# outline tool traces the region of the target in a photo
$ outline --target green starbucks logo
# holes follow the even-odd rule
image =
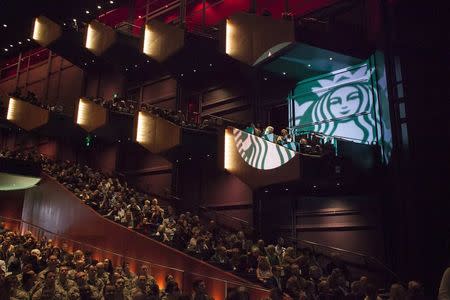
[[[295,156],[295,152],[284,147],[268,141],[243,131],[233,128],[233,135],[235,144],[240,155],[245,162],[256,169],[267,170],[276,168],[286,163]]]
[[[310,92],[298,97],[294,100],[294,125],[298,127],[322,133],[329,136],[339,137],[361,143],[372,143],[376,142],[376,122],[374,116],[374,103],[370,79],[372,73],[366,65],[359,68],[354,72],[350,70],[345,70],[336,74],[331,74],[325,79],[320,79],[314,82],[308,82]]]

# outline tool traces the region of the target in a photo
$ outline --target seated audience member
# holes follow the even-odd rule
[[[366,298],[365,296],[364,300],[381,300],[381,299],[378,295],[376,286],[374,284],[370,283],[368,283],[366,287],[366,293],[365,291]]]
[[[389,296],[389,300],[406,300],[406,291],[404,287],[400,284],[396,283],[391,285]]]
[[[192,300],[212,300],[213,298],[208,295],[206,291],[206,285],[204,281],[202,280],[198,280],[193,283],[193,287]]]
[[[280,265],[280,261],[279,257],[276,252],[276,249],[274,245],[268,245],[266,249],[266,251],[267,257],[271,266],[273,266]]]
[[[248,262],[247,260],[248,268],[248,272],[253,272],[257,269],[259,261],[260,255],[260,251],[258,247],[257,246],[253,246],[251,250],[250,254],[248,257]]]
[[[281,135],[278,136],[276,142],[281,145],[283,145],[287,143],[288,142],[287,140],[289,133],[287,129],[282,129],[281,131]]]
[[[261,137],[262,135],[262,131],[261,129],[262,127],[260,123],[256,123],[256,126],[254,128],[254,135]]]
[[[220,246],[216,248],[215,254],[211,257],[211,261],[216,264],[226,269],[230,269],[231,268],[229,259],[227,256],[226,249],[224,246]]]
[[[269,287],[275,286],[274,285],[273,279],[274,281],[273,275],[270,264],[267,258],[268,257],[261,256],[259,259],[258,265],[256,271],[256,275],[258,280],[266,286]]]
[[[181,292],[178,286],[177,282],[176,282],[173,280],[169,281],[168,281],[165,288],[161,298],[163,300],[176,300],[181,294]]]
[[[424,293],[422,285],[417,281],[411,281],[408,283],[407,298],[409,300],[420,300],[424,299]]]
[[[56,274],[50,271],[45,274],[45,279],[43,283],[39,289],[32,295],[32,300],[47,299],[64,300],[67,296],[67,292],[60,287],[60,286],[56,284]]]
[[[250,300],[250,295],[248,291],[245,287],[237,287],[239,288],[234,288],[228,292],[227,298],[225,299],[230,300]]]
[[[287,247],[283,256],[282,263],[283,266],[289,266],[293,264],[296,264],[300,259],[300,257],[296,257],[294,248],[292,247]]]
[[[346,287],[346,281],[341,271],[342,270],[335,268],[337,269],[333,269],[332,273],[329,275],[328,279],[328,283],[330,291],[334,296],[335,297],[339,299],[343,299],[348,295],[348,291]],[[367,300],[371,300],[372,299],[367,299]],[[367,293],[366,291],[366,295],[367,297]]]
[[[272,126],[268,126],[265,130],[264,133],[263,138],[271,142],[276,142],[274,131],[274,128]]]

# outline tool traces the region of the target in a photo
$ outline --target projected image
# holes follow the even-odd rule
[[[323,133],[325,135],[335,137],[339,137],[357,142],[370,144],[376,142],[376,133],[375,108],[371,83],[371,77],[372,71],[366,64],[353,70],[342,70],[338,72],[334,72],[315,80],[310,80],[306,82],[300,82],[294,91],[293,100],[293,124],[297,129],[297,131],[311,131]]]
[[[295,156],[295,152],[286,148],[265,140],[249,133],[237,129],[233,129],[233,135],[235,144],[240,155],[248,164],[255,168],[265,170],[273,169],[279,167],[287,162]]]

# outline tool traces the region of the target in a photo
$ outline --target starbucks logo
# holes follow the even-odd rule
[[[251,166],[258,169],[265,170],[274,169],[286,163],[295,156],[295,152],[284,147],[268,141],[238,129],[233,129],[233,135],[236,147],[240,155],[245,162]]]

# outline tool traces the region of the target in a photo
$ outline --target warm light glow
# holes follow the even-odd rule
[[[7,120],[14,120],[17,114],[17,102],[14,98],[10,98],[8,107],[7,116]]]
[[[234,41],[236,33],[235,26],[236,25],[233,25],[230,19],[227,19],[226,22],[226,47],[225,45],[226,50],[226,54],[231,55],[235,52],[235,41]]]
[[[150,122],[150,117],[145,114],[146,113],[140,112],[139,111],[138,116],[137,126],[136,141],[139,143],[143,143],[148,142]]]
[[[231,131],[226,129],[225,132],[224,151],[224,169],[229,170],[233,169],[232,159],[231,159],[233,152],[237,150],[233,149],[235,147],[234,142],[234,138],[231,132],[229,132]]]
[[[143,51],[145,55],[151,56],[155,55],[156,45],[155,41],[151,39],[154,39],[154,34],[150,28],[149,24],[145,25],[144,40]]]
[[[79,125],[88,125],[89,123],[89,105],[88,100],[80,98],[78,106],[77,119],[76,123]]]
[[[87,31],[86,42],[85,44],[86,48],[91,50],[95,48],[95,41],[94,37],[95,33],[95,29],[93,28],[91,24],[89,24],[88,27]]]
[[[42,32],[44,28],[43,24],[40,22],[39,18],[36,18],[34,24],[33,34],[32,38],[37,41],[40,41],[42,37],[43,32]]]

